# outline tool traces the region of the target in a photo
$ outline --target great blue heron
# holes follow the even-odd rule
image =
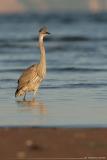
[[[45,48],[43,40],[45,36],[46,36],[51,33],[48,32],[48,31],[47,27],[42,27],[39,31],[39,44],[41,56],[40,57],[40,63],[38,64],[34,64],[25,70],[22,74],[18,80],[18,85],[17,89],[15,93],[15,97],[19,96],[23,96],[24,94],[24,98],[25,100],[26,93],[29,92],[33,91],[34,92],[34,96],[37,91],[41,83],[45,76],[46,72],[46,61]]]

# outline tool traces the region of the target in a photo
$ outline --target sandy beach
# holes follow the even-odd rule
[[[1,128],[0,131],[0,159],[4,160],[13,159],[30,159],[28,160],[35,159],[65,159],[107,159],[107,129],[82,129],[56,128]]]

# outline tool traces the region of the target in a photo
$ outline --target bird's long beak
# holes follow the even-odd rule
[[[52,33],[46,32],[46,34],[50,34]]]

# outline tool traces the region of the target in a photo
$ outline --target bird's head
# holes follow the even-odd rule
[[[39,31],[39,35],[43,37],[44,37],[50,34],[48,31],[48,28],[46,26],[42,27]]]

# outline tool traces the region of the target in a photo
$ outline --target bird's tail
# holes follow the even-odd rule
[[[25,93],[26,92],[22,89],[17,89],[15,93],[15,97],[24,95]]]

